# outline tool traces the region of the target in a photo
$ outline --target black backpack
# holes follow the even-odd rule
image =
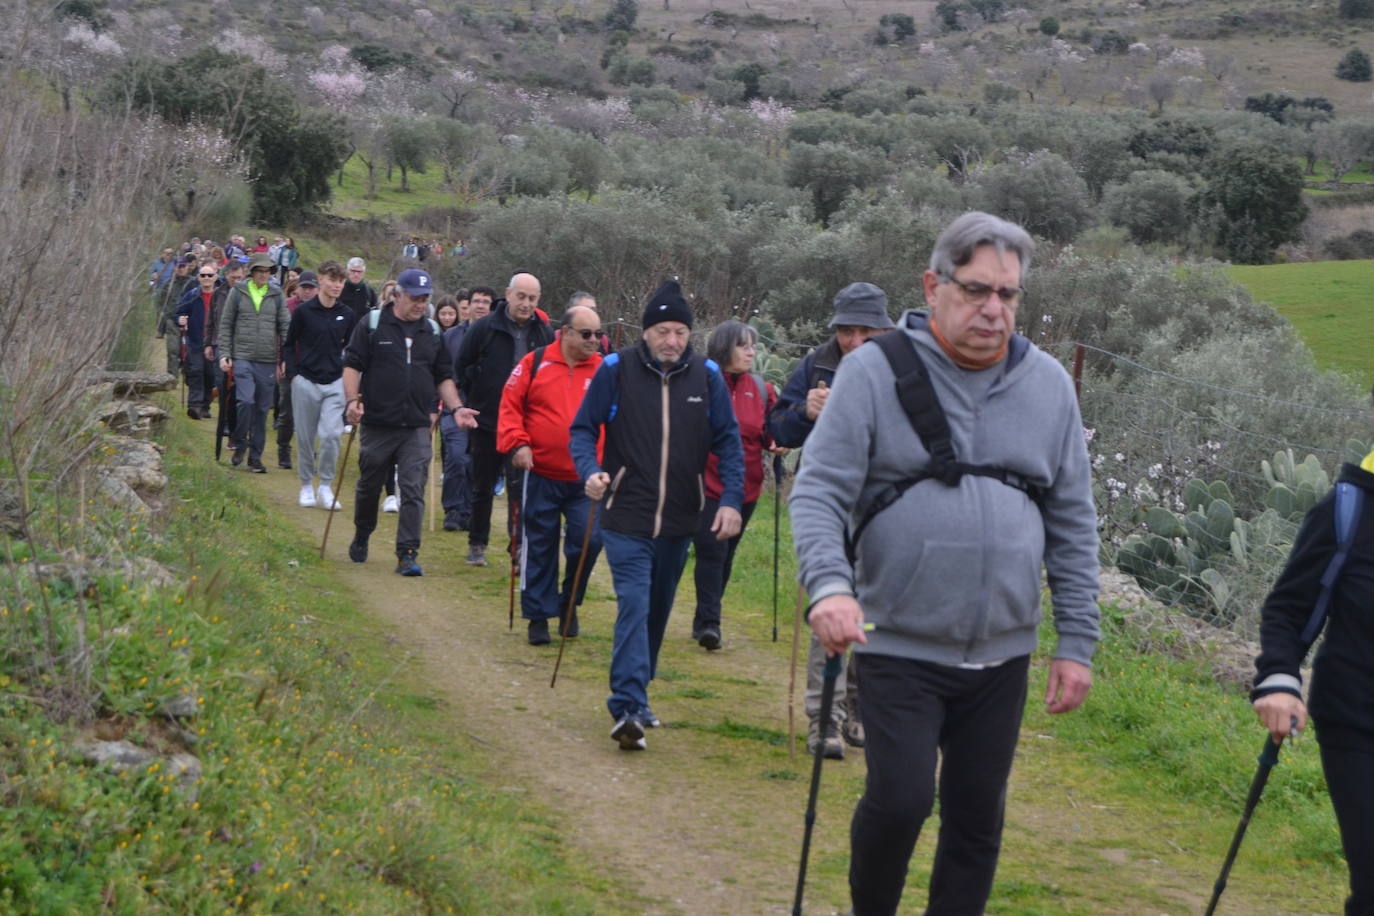
[[[846,553],[851,565],[855,562],[859,538],[875,517],[898,500],[913,486],[925,480],[934,479],[948,486],[957,486],[964,475],[989,477],[1023,492],[1039,506],[1044,499],[1044,489],[1016,472],[997,466],[969,464],[959,461],[954,449],[949,426],[927,369],[909,338],[901,329],[875,337],[871,340],[884,354],[895,377],[896,394],[904,412],[930,457],[928,466],[915,476],[891,485],[880,491],[846,539]]]

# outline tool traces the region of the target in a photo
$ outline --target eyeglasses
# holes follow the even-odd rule
[[[1018,306],[1024,293],[1024,289],[1020,287],[994,287],[978,282],[964,282],[951,277],[945,277],[944,281],[954,285],[959,288],[966,303],[980,306],[986,303],[995,292],[1002,304],[1014,310]]]
[[[203,279],[213,279],[218,275],[214,273],[200,273],[198,276]]]
[[[590,340],[594,337],[599,340],[604,339],[606,335],[605,331],[601,329],[578,329],[574,328],[569,330],[574,331],[580,335],[584,341]]]

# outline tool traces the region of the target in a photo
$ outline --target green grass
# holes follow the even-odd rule
[[[1374,306],[1368,293],[1374,286],[1374,260],[1311,262],[1255,266],[1234,266],[1229,269],[1230,276],[1246,287],[1257,300],[1269,303],[1295,327],[1314,354],[1319,367],[1351,373],[1368,384],[1374,381],[1374,372],[1369,351],[1369,342],[1374,339]]]
[[[337,174],[331,180],[332,196],[328,209],[336,215],[352,219],[375,219],[393,221],[420,210],[437,207],[452,207],[458,205],[458,200],[443,187],[443,174],[437,163],[432,164],[423,172],[410,172],[408,182],[410,190],[402,191],[400,171],[394,169],[391,181],[387,180],[384,168],[379,167],[376,174],[376,196],[369,196],[367,168],[356,154],[345,163],[343,187],[337,184]]]
[[[205,466],[202,438],[183,423],[168,436],[167,467],[179,508],[162,531],[103,512],[87,520],[133,553],[151,553],[185,571],[185,586],[156,591],[137,579],[104,576],[84,598],[100,611],[94,691],[99,717],[140,745],[173,749],[171,732],[155,711],[162,699],[188,689],[201,698],[191,750],[205,767],[194,797],[182,794],[164,761],[118,773],[84,764],[73,750],[78,728],[49,718],[58,682],[0,655],[0,911],[8,913],[519,913],[607,913],[602,881],[569,862],[564,834],[543,812],[473,778],[490,768],[450,727],[453,712],[408,680],[411,666],[374,622],[357,611],[292,526],[273,514],[234,474]],[[38,600],[15,602],[25,576],[1,571],[0,612],[11,626],[36,625]],[[44,597],[59,609],[58,645],[71,645],[79,597],[70,587],[51,582]],[[10,541],[6,546],[23,566],[28,548]]]

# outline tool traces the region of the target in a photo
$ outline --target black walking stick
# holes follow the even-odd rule
[[[359,424],[353,424],[353,428],[346,441],[342,461],[338,469],[336,484],[341,488],[344,473],[347,467],[350,452]],[[333,518],[336,512],[338,501],[338,490],[333,490],[333,499],[328,511],[328,515],[320,549],[320,557],[323,561]]]
[[[579,558],[574,577],[572,581],[568,605],[560,625],[561,639],[558,653],[550,684],[551,689],[555,687],[558,673],[572,618],[575,612],[577,597],[580,589],[590,542],[591,533],[595,520],[598,503],[593,501],[590,506]]]
[[[1228,877],[1252,815],[1259,801],[1271,770],[1278,763],[1279,743],[1269,736],[1258,759],[1259,765],[1252,782],[1242,815],[1219,876],[1214,886],[1212,896],[1204,916],[1212,916],[1226,886]]]
[[[783,471],[783,456],[774,454],[772,463],[775,486],[774,527],[773,571],[773,592],[772,597],[773,615],[772,640],[775,644],[778,640],[778,605],[779,583],[780,521],[780,488]]]
[[[828,655],[823,672],[823,683],[820,704],[821,740],[817,742],[814,755],[808,803],[805,815],[805,828],[796,890],[792,912],[794,916],[801,916],[806,872],[811,839],[816,816],[816,805],[825,746],[824,735],[830,719],[833,703],[836,681],[841,669],[843,653]]]
[[[233,367],[223,373],[219,394],[219,410],[217,420],[215,448],[215,458],[217,462],[221,459],[224,437],[228,434],[232,413],[236,407],[236,400],[233,389]]]

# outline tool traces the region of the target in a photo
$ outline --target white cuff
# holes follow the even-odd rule
[[[1277,673],[1267,677],[1260,683],[1255,686],[1255,690],[1289,689],[1301,693],[1301,680],[1293,675]]]

